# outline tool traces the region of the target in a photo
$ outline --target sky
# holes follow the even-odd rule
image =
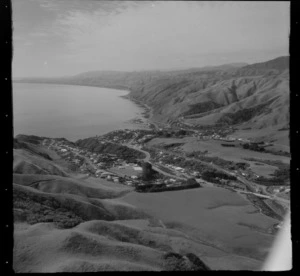
[[[172,70],[225,64],[229,63],[242,62],[252,63],[266,61],[277,57],[289,54],[289,33],[290,29],[289,2],[254,2],[180,1],[117,1],[75,0],[12,0],[13,14],[13,77],[40,77],[67,76],[89,71],[113,70],[121,71],[160,70]]]

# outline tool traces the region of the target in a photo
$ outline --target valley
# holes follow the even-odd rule
[[[130,90],[129,94],[123,97],[131,100],[144,109],[143,118],[137,117],[130,121],[137,126],[130,129],[120,129],[72,141],[65,138],[45,137],[19,134],[14,139],[13,183],[15,230],[14,267],[16,272],[78,272],[106,270],[126,271],[131,270],[153,271],[172,270],[260,270],[290,207],[290,153],[288,141],[288,57],[281,57],[268,62],[232,68],[225,67],[165,72],[118,73],[114,72],[91,72],[59,79],[23,79],[18,82],[54,83],[103,87]],[[42,253],[42,247],[47,247],[49,251]],[[39,244],[32,238],[39,238]]]
[[[187,256],[191,254],[205,266],[211,269],[245,270],[259,270],[289,207],[289,201],[282,189],[289,190],[288,184],[283,183],[277,188],[282,192],[258,184],[250,180],[250,167],[240,154],[240,160],[224,160],[216,164],[188,156],[191,144],[198,142],[198,137],[169,128],[149,130],[119,130],[102,135],[72,142],[62,138],[52,138],[22,135],[16,136],[14,143],[14,203],[15,233],[14,266],[17,271],[35,271],[44,272],[100,270],[178,270],[204,270],[203,266],[196,266]],[[43,246],[49,246],[48,254],[42,256],[38,254]],[[222,165],[228,163],[233,167],[241,163],[235,170],[225,169]],[[257,153],[255,157],[265,163],[266,155]],[[147,167],[149,163],[153,174],[145,178]],[[40,237],[40,244],[35,244],[29,236]],[[50,247],[48,244],[50,239],[56,240]],[[205,156],[213,150],[208,147]],[[171,134],[169,138],[162,138],[167,133]],[[282,161],[287,162],[287,157],[281,157]],[[168,143],[175,146],[164,148]]]
[[[157,125],[161,124],[173,127],[180,127],[197,129],[206,128],[212,128],[216,126],[231,127],[242,136],[246,135],[257,141],[272,142],[275,150],[288,151],[289,115],[289,56],[283,56],[264,62],[247,65],[241,64],[236,67],[223,67],[201,68],[192,70],[166,71],[119,72],[115,71],[97,71],[84,73],[74,76],[59,78],[27,78],[19,79],[18,82],[31,83],[65,84],[102,87],[106,87],[116,89],[129,90],[130,92],[127,98],[131,99],[151,109],[151,122]]]

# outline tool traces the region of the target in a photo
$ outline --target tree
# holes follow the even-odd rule
[[[157,173],[156,171],[152,169],[152,165],[148,162],[143,162],[142,167],[142,174],[141,176],[142,180],[146,180],[145,181],[153,179],[156,173]]]
[[[187,178],[186,184],[189,185],[197,185],[198,183],[195,178],[189,178],[188,180]]]

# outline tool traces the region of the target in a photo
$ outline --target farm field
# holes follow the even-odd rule
[[[118,174],[124,176],[124,175],[131,176],[136,176],[140,174],[141,172],[142,171],[137,171],[133,169],[134,168],[129,166],[127,167],[122,168],[122,169],[117,167],[113,167],[109,169],[110,171]]]
[[[256,258],[262,261],[271,245],[274,237],[268,233],[267,229],[279,221],[261,214],[246,200],[238,194],[221,188],[210,188],[207,187],[191,190],[158,193],[154,194],[144,194],[132,192],[118,199],[133,205],[162,220],[167,227],[173,227],[176,229],[183,229],[189,235],[197,237],[209,242],[217,246],[246,257]]]
[[[277,167],[262,163],[256,164],[259,162],[247,161],[246,160],[244,161],[250,164],[250,169],[256,174],[260,176],[269,177],[274,173],[277,168]]]
[[[268,153],[264,153],[248,150],[238,147],[233,148],[231,147],[224,147],[220,144],[227,142],[216,140],[198,140],[198,138],[192,137],[187,137],[183,138],[156,138],[152,140],[148,143],[148,146],[168,145],[174,143],[185,143],[178,148],[185,152],[204,151],[208,150],[207,156],[215,157],[219,157],[230,161],[239,162],[248,162],[250,165],[250,161],[246,161],[245,158],[253,158],[262,160],[281,161],[286,164],[290,164],[290,158],[284,156],[274,155]],[[266,170],[272,170],[270,165],[268,169],[265,165]]]

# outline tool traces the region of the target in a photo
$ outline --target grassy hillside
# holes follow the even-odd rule
[[[97,71],[84,73],[71,77],[50,79],[40,78],[23,79],[18,81],[86,85],[131,90],[130,97],[145,103],[153,109],[153,120],[167,122],[181,122],[193,125],[213,125],[218,123],[238,126],[242,128],[261,129],[268,128],[271,135],[276,136],[279,129],[286,128],[289,123],[289,57],[280,57],[270,61],[242,66],[246,64],[232,65],[224,65],[217,67],[205,67],[186,70],[166,71],[121,72],[113,71]]]
[[[258,213],[243,199],[238,195],[222,189],[195,189],[192,193],[181,191],[148,195],[134,192],[133,188],[93,177],[83,179],[74,174],[67,174],[52,152],[41,145],[39,137],[21,136],[22,140],[16,139],[14,153],[13,195],[14,219],[14,262],[13,267],[16,272],[71,272],[120,271],[178,271],[200,271],[212,269],[233,270],[258,270],[274,237],[266,231],[274,221]],[[236,217],[233,222],[224,224],[230,231],[220,231],[219,223],[223,224],[227,215]],[[247,223],[259,230],[244,229],[238,223]],[[94,141],[85,140],[89,144]],[[240,234],[246,237],[241,239]]]
[[[112,184],[102,179],[96,179],[92,181],[80,179],[68,174],[48,155],[49,151],[41,145],[39,137],[19,136],[14,143],[13,203],[14,209],[14,271],[19,272],[75,272],[148,270],[153,271],[174,270],[209,270],[208,266],[200,260],[196,254],[188,250],[181,254],[175,252],[169,239],[171,235],[167,230],[156,234],[151,232],[159,223],[155,218],[132,205],[119,201],[119,198],[131,192],[132,188],[117,184]],[[151,221],[152,225],[148,231],[127,224],[136,220],[141,220],[147,224]],[[114,221],[124,222],[128,226],[112,222]]]

